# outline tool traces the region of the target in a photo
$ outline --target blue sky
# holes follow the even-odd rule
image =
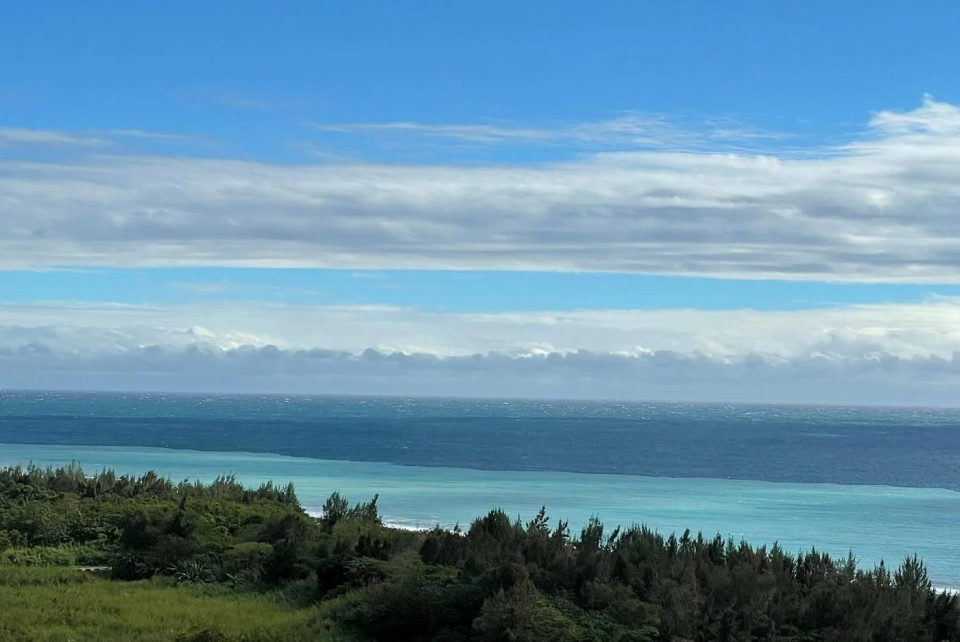
[[[297,1],[283,4],[243,1],[173,2],[16,3],[6,8],[0,35],[8,54],[1,59],[7,118],[21,126],[47,129],[138,128],[227,138],[250,154],[280,154],[271,138],[301,139],[300,119],[330,122],[475,122],[486,118],[533,122],[600,120],[620,110],[756,119],[777,129],[836,135],[860,126],[873,109],[912,109],[924,92],[950,103],[960,98],[950,76],[959,61],[952,33],[960,12],[954,3],[868,2],[864,1],[783,3],[755,1],[650,3],[516,2],[455,3],[425,0],[417,3]]]
[[[0,34],[0,214],[0,350],[49,349],[66,360],[110,358],[95,382],[85,361],[63,375],[39,360],[28,378],[0,377],[1,386],[125,385],[136,350],[201,348],[227,354],[244,346],[452,357],[503,352],[514,359],[587,350],[599,355],[675,354],[737,369],[758,358],[787,378],[762,400],[819,400],[823,389],[804,391],[781,368],[823,357],[836,366],[838,381],[860,372],[851,401],[883,400],[903,379],[871,379],[889,356],[915,368],[918,359],[954,360],[960,268],[955,170],[960,132],[956,3],[858,2],[486,2],[204,2],[19,3],[5,8]],[[379,392],[361,370],[267,381],[254,370],[240,387]],[[669,389],[638,386],[617,395],[753,399],[746,377],[734,389],[711,380]],[[551,370],[529,395],[612,395],[605,375],[592,370],[574,381]],[[172,385],[141,364],[139,387]],[[954,397],[952,369],[936,379],[944,401]],[[430,387],[406,372],[403,391]],[[737,311],[757,311],[769,315],[738,324]],[[190,386],[216,386],[216,374]],[[334,322],[331,310],[357,318]],[[919,380],[906,365],[898,377]],[[472,378],[463,390],[486,390]],[[329,331],[303,339],[324,322]]]
[[[921,302],[933,296],[960,296],[960,285],[919,285],[896,283],[873,283],[867,284],[739,280],[600,273],[384,270],[263,270],[244,268],[160,268],[152,269],[87,269],[71,271],[22,271],[2,273],[6,302],[26,303],[38,300],[93,302],[107,300],[127,304],[160,303],[173,304],[215,300],[262,299],[300,304],[388,304],[441,312],[494,312],[502,310],[654,309],[692,306],[705,310],[792,310],[878,302]]]

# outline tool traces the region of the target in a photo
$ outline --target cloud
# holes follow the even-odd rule
[[[666,116],[626,112],[612,119],[596,122],[574,123],[562,123],[543,128],[505,124],[431,124],[414,122],[364,123],[309,123],[313,129],[323,132],[372,136],[395,135],[411,135],[486,145],[574,146],[578,148],[610,148],[627,149],[646,148],[701,149],[718,145],[754,141],[784,139],[784,135],[751,128],[727,119],[711,119],[695,127],[685,128]]]
[[[956,404],[960,373],[960,299],[938,298],[924,303],[852,306],[788,312],[751,311],[639,310],[438,314],[391,306],[303,306],[252,302],[155,306],[56,303],[0,305],[0,387],[106,388],[217,391],[575,397],[733,401],[844,403]]]
[[[561,163],[409,166],[378,164],[289,165],[196,158],[98,156],[56,163],[0,161],[0,269],[60,266],[180,266],[184,265],[324,267],[362,270],[397,269],[598,271],[867,282],[960,282],[960,180],[960,108],[927,98],[916,111],[876,113],[862,138],[817,156],[787,157],[741,153],[605,152]]]
[[[192,326],[181,329],[171,329],[132,325],[120,327],[101,327],[58,324],[54,325],[29,327],[13,325],[0,326],[0,350],[6,350],[11,353],[30,350],[39,345],[46,352],[67,357],[91,357],[127,354],[149,347],[176,350],[200,347],[208,347],[220,350],[230,350],[245,346],[266,346],[270,339],[243,332],[221,332],[216,334],[201,326]]]
[[[81,381],[86,389],[359,394],[645,399],[652,400],[844,403],[956,404],[955,388],[960,379],[960,352],[947,359],[935,357],[904,359],[890,355],[831,359],[818,355],[780,361],[761,354],[731,360],[661,351],[630,355],[597,353],[586,351],[515,356],[492,353],[457,357],[381,352],[370,348],[358,354],[324,349],[282,350],[273,346],[220,349],[202,345],[178,350],[151,345],[125,352],[96,355],[58,354],[44,344],[32,343],[18,349],[0,348],[0,388],[77,388]]]
[[[113,145],[119,139],[145,139],[178,141],[199,140],[203,138],[182,134],[155,132],[138,129],[89,130],[81,133],[20,128],[0,127],[0,148],[27,147],[43,146],[48,147],[99,147]]]
[[[55,131],[4,127],[0,127],[0,148],[8,147],[41,145],[54,146],[94,146],[108,144],[106,140],[93,136]]]
[[[924,135],[929,133],[949,135],[955,135],[960,128],[960,111],[955,106],[945,103],[935,101],[932,96],[926,95],[920,108],[910,112],[898,112],[886,110],[877,112],[870,121],[871,128],[878,132],[890,135]]]
[[[75,303],[0,304],[0,327],[37,328],[73,328],[57,348],[68,351],[83,346],[102,346],[92,350],[109,349],[109,345],[82,335],[84,327],[110,333],[112,343],[133,329],[123,349],[144,345],[167,345],[169,333],[204,327],[210,344],[223,349],[246,343],[262,346],[270,343],[286,349],[309,349],[320,347],[357,353],[370,347],[389,352],[430,353],[439,356],[465,356],[477,353],[497,352],[517,356],[547,352],[587,351],[631,354],[662,350],[732,359],[750,354],[765,354],[784,359],[813,354],[856,356],[890,354],[904,358],[933,355],[948,359],[960,346],[960,298],[935,298],[923,303],[857,305],[793,311],[726,310],[716,311],[674,309],[652,310],[603,310],[472,313],[440,313],[386,305],[343,306],[297,305],[253,301],[211,302],[170,305],[135,305]],[[0,331],[0,347],[17,347],[32,340],[53,346],[49,333],[32,339],[20,333],[13,340]]]

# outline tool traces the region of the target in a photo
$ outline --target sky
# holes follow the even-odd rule
[[[960,394],[960,97],[957,3],[701,1],[658,3],[371,1],[48,2],[5,5],[0,26],[0,388],[490,396],[849,404],[958,405]]]

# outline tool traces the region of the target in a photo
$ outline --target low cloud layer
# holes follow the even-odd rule
[[[789,312],[660,310],[441,314],[391,307],[310,307],[251,303],[214,306],[8,305],[0,307],[0,387],[148,390],[485,396],[580,397],[722,401],[955,405],[960,373],[960,300],[939,299],[917,304],[858,306]]]
[[[223,350],[248,345],[275,345],[284,349],[306,350],[318,347],[357,353],[371,347],[384,352],[426,353],[444,357],[496,352],[514,356],[583,350],[602,353],[629,353],[662,350],[729,358],[756,353],[788,358],[817,353],[851,355],[889,354],[904,358],[933,355],[948,359],[960,346],[960,299],[940,296],[921,303],[854,305],[792,311],[721,310],[717,311],[679,309],[548,311],[480,313],[441,313],[394,306],[322,306],[277,304],[255,301],[170,305],[135,305],[75,303],[0,304],[0,347],[14,348],[34,340],[65,352],[97,352],[134,349],[148,344],[179,348],[202,342]]]
[[[91,156],[55,163],[0,160],[0,269],[70,265],[150,266],[169,265],[296,266],[354,268],[517,269],[565,271],[620,271],[726,277],[908,282],[960,282],[960,108],[928,99],[913,112],[878,112],[858,141],[805,155],[649,151],[605,152],[564,163],[512,165],[289,165],[194,158]],[[505,129],[479,133],[503,137]]]
[[[661,351],[630,355],[588,352],[541,354],[517,357],[494,353],[442,358],[428,354],[385,353],[370,349],[358,354],[322,349],[285,351],[272,346],[223,350],[207,346],[178,349],[150,346],[120,353],[95,355],[59,354],[42,344],[29,344],[15,350],[0,348],[0,388],[20,388],[153,391],[413,395],[583,398],[641,400],[716,401],[931,405],[956,405],[955,387],[960,380],[960,352],[947,359],[935,357],[904,359],[890,355],[847,357],[808,356],[782,360],[765,355],[749,355],[731,360]]]

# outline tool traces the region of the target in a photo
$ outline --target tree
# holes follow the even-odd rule
[[[340,493],[335,491],[326,500],[322,509],[322,515],[321,520],[328,529],[332,529],[335,524],[345,518],[349,512],[349,504],[348,500],[340,495]]]

